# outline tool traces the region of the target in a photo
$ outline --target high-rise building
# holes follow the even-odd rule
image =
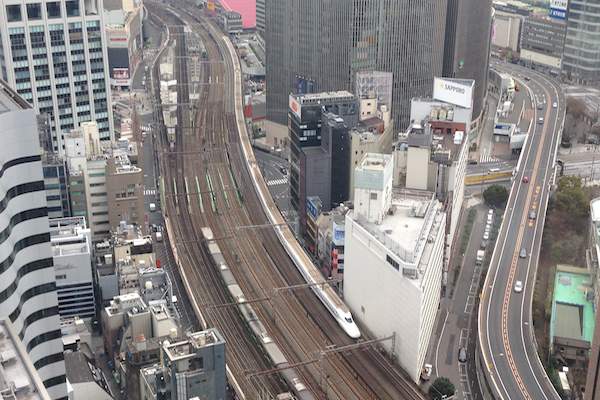
[[[56,276],[59,313],[62,319],[69,317],[89,318],[96,316],[93,273],[92,268],[92,249],[90,229],[86,227],[85,217],[73,217],[71,218],[55,218],[50,221],[50,230]]]
[[[287,123],[288,94],[310,90],[317,92],[346,89],[351,91],[356,72],[366,70],[377,70],[393,73],[393,117],[398,127],[409,123],[409,103],[405,100],[430,94],[433,77],[442,73],[446,11],[447,0],[334,0],[327,2],[319,0],[279,0],[270,2],[266,8],[266,25],[267,119],[282,126]]]
[[[560,72],[566,31],[566,25],[565,21],[537,15],[530,15],[524,19],[521,35],[521,49],[520,56],[521,60],[539,67],[549,68],[551,71]]]
[[[600,19],[600,5],[598,0],[570,0],[568,8],[568,13],[567,30],[564,48],[563,64],[563,69],[571,79],[583,82],[596,82],[600,81],[600,31],[598,28],[598,22]]]
[[[174,384],[171,391],[171,399],[188,399],[197,396],[201,398],[220,400],[225,400],[226,394],[225,347],[225,340],[217,329],[209,329],[204,331],[189,333],[185,340],[164,344],[162,350],[163,358],[165,365],[169,370],[170,379]]]
[[[2,160],[0,168],[3,172],[0,178],[0,196],[3,200],[0,209],[0,228],[3,233],[0,238],[0,317],[9,319],[18,333],[47,390],[53,399],[66,399],[67,392],[56,288],[43,177],[36,113],[27,102],[4,82],[0,81],[0,119],[2,146]]]
[[[111,139],[113,134],[112,112],[109,87],[108,64],[102,0],[62,0],[42,2],[26,2],[22,0],[1,0],[0,8],[0,76],[42,114],[49,114],[53,150],[62,154],[64,135],[84,121],[96,120],[102,139]]]
[[[473,99],[473,118],[478,119],[482,113],[487,87],[487,75],[489,61],[492,19],[492,5],[490,0],[448,0],[448,7],[446,17],[446,27],[443,76],[448,77],[475,80],[475,85]]]
[[[266,10],[266,2],[269,0],[256,0],[256,28],[258,32],[262,35],[266,34],[265,33],[265,22]]]
[[[323,206],[323,211],[328,211],[331,207],[332,202],[342,202],[348,200],[349,178],[350,146],[350,138],[348,130],[358,123],[358,105],[355,95],[346,91],[289,96],[290,178],[290,193],[291,205],[298,215],[300,232],[305,232],[307,197],[319,196]],[[334,177],[332,169],[338,172],[342,168],[343,174]]]
[[[369,153],[365,155],[360,165],[356,168],[354,208],[346,214],[345,227],[344,266],[344,298],[356,318],[376,337],[387,337],[395,334],[395,339],[382,343],[414,381],[418,383],[432,333],[440,298],[443,267],[445,232],[445,217],[442,206],[433,193],[424,191],[397,191],[392,189],[393,163],[391,155]]]

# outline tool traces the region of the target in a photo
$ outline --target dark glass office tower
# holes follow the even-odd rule
[[[409,123],[410,101],[412,97],[430,95],[434,76],[442,74],[447,0],[266,0],[267,94],[267,119],[282,124],[287,125],[288,95],[304,85],[299,80],[310,80],[314,92],[352,89],[355,73],[362,70],[379,70],[393,73],[393,116],[399,128]]]
[[[443,76],[475,80],[475,86],[473,104],[473,118],[476,119],[482,112],[487,86],[487,75],[489,62],[490,40],[492,21],[491,11],[492,7],[490,0],[448,0],[446,19],[445,51]]]

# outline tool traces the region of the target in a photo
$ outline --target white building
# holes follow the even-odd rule
[[[0,5],[0,76],[40,112],[49,116],[52,135],[52,148],[62,154],[63,148],[63,136],[82,122],[93,120],[97,122],[102,140],[113,139],[113,120],[109,86],[108,63],[103,17],[103,0],[63,0],[48,2],[35,2],[20,0],[1,0]]]
[[[77,316],[81,318],[95,317],[95,300],[92,264],[91,231],[86,226],[85,217],[73,217],[71,218],[59,218],[50,220],[50,229],[55,269],[59,311],[61,318]]]
[[[80,128],[73,130],[65,135],[65,150],[70,177],[73,215],[85,215],[92,234],[92,238],[94,242],[110,237],[109,210],[106,183],[106,174],[107,158],[104,154],[104,150],[100,140],[98,128],[95,122],[81,123]],[[78,180],[78,185],[73,184],[74,180]]]
[[[0,126],[2,130],[2,147],[0,165],[0,196],[3,200],[0,209],[0,278],[0,318],[10,318],[15,330],[19,333],[33,363],[52,398],[56,399],[66,397],[65,370],[59,323],[58,307],[46,204],[36,113],[26,101],[0,80]]]
[[[445,233],[445,215],[440,204],[430,192],[405,190],[401,192],[392,192],[393,167],[391,155],[367,154],[355,172],[355,209],[347,214],[345,226],[345,252],[344,297],[354,316],[375,337],[382,338],[395,335],[395,340],[389,340],[382,343],[385,348],[396,356],[401,367],[417,382],[424,362],[438,307],[442,280]]]

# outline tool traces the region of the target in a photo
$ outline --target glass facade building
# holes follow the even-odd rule
[[[93,120],[97,121],[102,140],[112,139],[113,126],[109,87],[106,42],[104,29],[102,0],[62,0],[31,3],[20,0],[0,0],[0,76],[43,115],[49,116],[53,150],[59,153],[63,152],[63,136],[82,122]]]
[[[409,122],[410,98],[430,95],[434,76],[442,75],[447,0],[334,0],[326,2],[319,0],[267,0],[265,14],[266,24],[267,119],[283,125],[287,124],[288,95],[308,86],[303,83],[309,80],[312,93],[339,90],[352,90],[356,73],[365,70],[387,71],[393,73],[393,117],[397,127],[402,128]]]
[[[564,71],[571,79],[582,82],[600,82],[600,0],[570,0],[568,8],[568,15],[567,28],[562,65]]]

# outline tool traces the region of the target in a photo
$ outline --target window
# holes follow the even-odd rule
[[[71,17],[80,16],[79,3],[78,1],[66,1],[66,12],[68,17]]]
[[[28,20],[38,20],[42,18],[41,5],[40,3],[29,3],[31,4],[26,4],[26,5]]]
[[[388,255],[386,255],[386,261],[391,265],[397,270],[399,270],[399,263],[390,256]]]
[[[66,274],[57,274],[56,277],[57,281],[58,280],[66,279]]]
[[[376,193],[370,193],[370,200],[377,200],[378,196],[378,194]]]
[[[14,22],[23,20],[22,19],[21,10],[20,5],[7,5],[6,8],[7,21],[10,22]]]
[[[59,18],[61,17],[61,13],[60,2],[47,2],[46,5],[47,16],[49,19],[52,18]]]

